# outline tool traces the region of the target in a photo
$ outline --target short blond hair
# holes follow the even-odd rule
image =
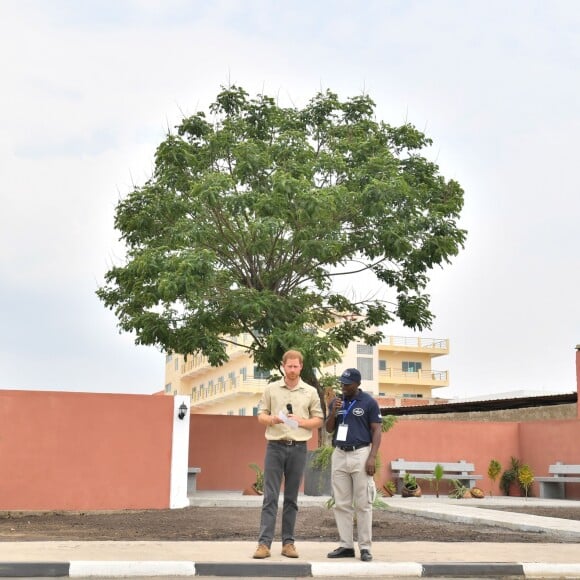
[[[284,353],[284,354],[282,358],[282,363],[286,363],[288,359],[298,359],[300,362],[300,364],[303,364],[303,356],[301,352],[297,350],[289,350]]]

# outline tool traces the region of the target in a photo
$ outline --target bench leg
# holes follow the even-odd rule
[[[189,472],[191,473],[188,473],[187,486],[187,494],[190,495],[195,493],[196,491],[196,481],[197,473],[193,472],[193,473]]]
[[[565,493],[564,482],[540,482],[540,497],[550,499],[565,499]]]
[[[455,478],[466,487],[471,490],[476,484],[476,480],[462,477]]]

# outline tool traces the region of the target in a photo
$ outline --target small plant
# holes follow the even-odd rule
[[[331,464],[331,460],[334,449],[333,447],[328,445],[323,446],[318,448],[313,451],[311,456],[310,463],[312,467],[322,470],[329,468]]]
[[[487,474],[488,472],[488,476],[494,485],[497,478],[501,472],[502,467],[500,463],[496,460],[492,459],[489,464]],[[492,490],[490,490],[490,496],[492,496]]]
[[[403,481],[404,487],[405,487],[410,490],[418,489],[417,488],[418,486],[416,478],[412,473],[406,472],[403,477]]]
[[[373,509],[389,509],[389,505],[385,503],[382,498],[386,496],[385,495],[380,489],[377,489],[376,492],[373,502]]]
[[[256,475],[256,481],[252,486],[258,494],[262,495],[264,491],[264,474],[262,469],[255,463],[249,463],[249,467],[255,471]]]
[[[462,499],[466,497],[470,493],[469,489],[459,480],[455,479],[451,481],[453,488],[450,492],[449,495],[450,498],[458,499]]]
[[[397,487],[395,483],[391,480],[387,480],[383,485],[383,487],[385,491],[385,493],[391,496],[395,495],[397,492]]]
[[[393,428],[397,420],[397,417],[392,415],[386,415],[381,418],[383,419],[382,420],[381,431],[384,433],[388,432],[389,430]]]
[[[406,472],[403,477],[402,497],[420,497],[422,493],[421,489],[417,481],[415,476],[408,472]]]
[[[508,496],[510,495],[510,490],[512,483],[517,482],[519,483],[518,479],[519,473],[521,466],[520,460],[512,456],[510,459],[510,468],[506,469],[502,474],[500,480],[500,487],[505,495]]]
[[[436,497],[439,498],[439,490],[441,481],[444,476],[444,467],[440,464],[435,465],[433,473],[429,481],[431,486],[435,491]]]
[[[520,485],[524,490],[526,499],[528,496],[529,489],[534,481],[534,475],[530,467],[526,463],[520,467],[518,475],[518,481]]]

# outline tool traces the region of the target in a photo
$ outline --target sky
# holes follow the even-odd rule
[[[436,318],[431,330],[418,333],[394,324],[386,329],[387,334],[450,339],[450,355],[434,361],[436,370],[449,370],[450,387],[436,391],[438,396],[469,397],[516,390],[563,393],[575,391],[575,346],[580,343],[580,203],[578,179],[578,138],[580,127],[580,2],[573,0],[396,0],[356,1],[199,0],[0,0],[0,388],[41,389],[147,394],[164,388],[164,355],[154,347],[136,346],[132,335],[119,333],[115,316],[95,295],[108,269],[123,262],[124,248],[114,227],[115,207],[122,198],[152,175],[154,150],[181,118],[207,108],[223,85],[238,84],[251,94],[264,93],[301,108],[320,90],[330,89],[345,98],[368,93],[377,104],[376,117],[394,126],[410,121],[435,141],[427,154],[447,179],[456,179],[466,191],[460,226],[469,231],[465,247],[450,265],[432,272],[428,291]]]

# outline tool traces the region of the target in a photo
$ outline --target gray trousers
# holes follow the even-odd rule
[[[306,463],[307,453],[307,444],[287,445],[268,441],[265,457],[264,474],[264,492],[261,516],[260,531],[258,543],[270,547],[274,537],[278,507],[278,502],[282,481],[284,477],[284,496],[282,516],[282,544],[294,543],[294,531],[298,508],[298,494]]]
[[[354,451],[346,452],[336,448],[332,455],[332,489],[335,502],[334,513],[340,539],[340,546],[346,548],[354,548],[354,517],[356,513],[357,533],[359,549],[371,550],[372,536],[372,506],[376,493],[376,489],[373,477],[366,474],[365,466],[372,447],[368,446]]]

